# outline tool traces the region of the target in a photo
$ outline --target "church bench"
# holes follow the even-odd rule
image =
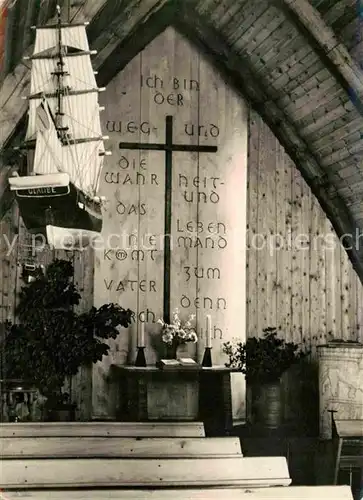
[[[353,469],[363,469],[363,419],[357,419],[353,420],[349,419],[338,419],[333,416],[333,424],[334,438],[338,440],[335,465],[334,478],[334,484],[337,484],[339,472],[341,470],[348,470],[350,477],[350,485],[352,482],[352,473]]]
[[[244,486],[249,487],[276,486],[287,486],[291,483],[286,458],[282,457],[241,457],[211,458],[125,459],[102,459],[98,458],[86,459],[2,459],[0,485],[1,490],[15,489],[86,488],[143,487],[147,488],[180,487]]]
[[[254,489],[236,488],[188,489],[156,489],[152,490],[136,489],[110,490],[106,489],[96,490],[73,490],[61,491],[57,490],[15,491],[6,491],[6,500],[66,500],[110,500],[170,500],[171,497],[174,500],[320,500],[353,500],[353,496],[349,486],[291,486],[289,487],[259,488]]]
[[[87,458],[98,457],[111,458],[115,457],[129,458],[186,457],[198,457],[213,456],[217,457],[242,456],[241,445],[238,437],[219,437],[173,438],[169,437],[161,438],[95,437],[13,437],[1,439],[1,458],[73,458],[80,457]]]
[[[32,423],[4,423],[0,424],[0,436],[4,438],[9,437],[103,437],[205,437],[204,426],[202,422],[66,422]]]

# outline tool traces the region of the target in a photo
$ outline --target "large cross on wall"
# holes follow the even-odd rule
[[[164,230],[164,265],[163,308],[163,317],[165,322],[170,323],[170,288],[171,266],[171,240],[170,236],[172,231],[171,220],[172,222],[172,186],[173,176],[172,165],[173,151],[195,152],[200,153],[217,152],[217,146],[196,145],[188,144],[173,144],[173,116],[167,115],[165,119],[165,141],[163,144],[159,143],[134,143],[120,142],[119,148],[129,150],[142,150],[165,151],[165,187]]]
[[[245,319],[245,248],[246,212],[247,106],[211,65],[188,41],[170,28],[149,45],[116,76],[101,96],[105,108],[103,119],[105,131],[110,137],[108,146],[114,154],[107,158],[101,181],[101,193],[110,201],[104,219],[103,240],[113,243],[109,248],[96,252],[94,292],[96,305],[112,301],[135,310],[137,320],[144,313],[146,322],[146,356],[148,363],[154,364],[159,356],[160,317],[167,319],[177,306],[183,319],[191,313],[196,314],[198,338],[195,355],[200,362],[204,352],[206,314],[212,316],[213,363],[224,363],[222,343],[236,337],[243,338]],[[103,365],[97,368],[98,392],[105,390],[102,380],[112,362],[127,363],[135,359],[138,320],[132,326],[128,335],[120,335]]]

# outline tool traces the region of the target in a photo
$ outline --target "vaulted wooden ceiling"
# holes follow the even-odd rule
[[[0,83],[0,145],[3,150],[3,169],[0,178],[6,178],[9,154],[24,126],[26,103],[20,96],[26,94],[29,82],[29,68],[20,61],[21,55],[30,52],[33,34],[30,25],[37,23],[44,24],[54,15],[56,3],[67,4],[69,19],[76,21],[91,21],[88,30],[91,47],[99,51],[93,62],[98,72],[99,85],[104,85],[156,36],[168,26],[173,25],[213,58],[215,64],[258,112],[270,127],[300,170],[332,222],[343,243],[358,274],[363,282],[363,237],[360,247],[349,236],[356,238],[363,229],[363,211],[361,205],[363,194],[362,154],[363,150],[363,76],[360,61],[360,54],[363,48],[363,12],[359,11],[360,0],[79,0],[17,0],[8,10],[4,42],[5,52]],[[9,200],[0,188],[4,210]]]

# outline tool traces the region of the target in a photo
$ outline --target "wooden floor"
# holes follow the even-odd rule
[[[333,484],[334,470],[334,462],[335,458],[334,449],[331,442],[322,442],[316,437],[301,437],[283,430],[279,433],[273,432],[268,433],[255,431],[253,432],[242,425],[241,427],[235,427],[233,434],[239,436],[244,456],[265,456],[284,455],[288,460],[290,474],[293,485],[326,485]],[[353,494],[356,500],[363,498],[363,472],[356,471],[353,475]],[[349,474],[341,471],[339,479],[339,484],[349,484]]]

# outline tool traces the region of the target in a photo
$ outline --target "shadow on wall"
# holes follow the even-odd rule
[[[282,380],[285,397],[285,413],[284,411],[285,422],[296,428],[297,435],[310,436],[318,436],[319,432],[319,393],[318,370],[318,365],[317,361],[309,361],[309,358],[305,358],[298,364],[294,366],[283,376]]]

